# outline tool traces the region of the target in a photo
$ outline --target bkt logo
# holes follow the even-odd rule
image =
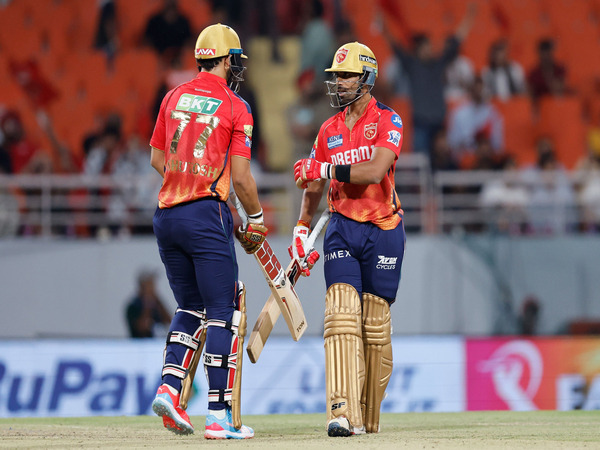
[[[379,260],[376,266],[377,269],[390,270],[396,269],[395,268],[397,260],[397,257],[388,257],[380,255],[378,255]]]

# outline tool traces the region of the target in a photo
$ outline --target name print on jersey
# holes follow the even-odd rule
[[[219,107],[223,102],[220,100],[214,98],[194,95],[190,94],[182,94],[179,99],[177,104],[176,109],[180,111],[185,111],[211,115],[215,114]]]

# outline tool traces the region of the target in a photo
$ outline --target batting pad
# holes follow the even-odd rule
[[[361,398],[361,405],[363,413],[363,420],[367,433],[377,433],[379,429],[380,405],[392,373],[393,361],[391,338],[391,317],[389,304],[386,300],[371,294],[363,293],[362,332],[362,337],[364,345],[364,350],[366,374],[364,387]]]
[[[360,397],[364,382],[365,372],[362,337],[361,316],[361,305],[358,293],[350,284],[336,283],[329,288],[326,295],[325,324],[324,338],[325,342],[327,412],[327,422],[336,417],[345,416],[353,427],[362,428],[362,416],[360,406]]]

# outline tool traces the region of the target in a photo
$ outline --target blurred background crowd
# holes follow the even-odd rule
[[[293,224],[299,195],[289,174],[295,160],[308,154],[321,123],[335,113],[324,93],[325,71],[339,45],[356,40],[368,45],[377,55],[380,70],[373,94],[400,114],[404,128],[404,143],[396,177],[409,232],[488,231],[511,234],[594,233],[600,231],[600,0],[263,0],[0,0],[0,236],[37,235],[96,237],[151,233],[151,220],[160,180],[149,165],[149,139],[163,94],[198,73],[192,51],[200,29],[217,21],[232,26],[240,36],[250,66],[240,93],[252,107],[256,126],[252,149],[253,171],[265,200],[268,224],[272,232],[288,232]]]

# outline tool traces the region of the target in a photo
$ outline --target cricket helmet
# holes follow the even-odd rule
[[[335,53],[331,67],[324,71],[333,73],[333,79],[326,82],[332,106],[337,107],[345,106],[357,100],[367,92],[362,93],[362,87],[366,85],[369,93],[373,87],[378,74],[378,64],[374,54],[368,46],[357,42],[342,45]],[[337,94],[337,74],[342,72],[360,75],[359,85],[356,91],[357,97],[347,103],[342,102]]]
[[[246,60],[247,56],[243,52],[238,34],[230,27],[219,23],[205,28],[200,34],[197,39],[195,49],[195,59],[210,59],[230,55],[239,55]]]
[[[244,81],[243,72],[245,68],[241,60],[248,57],[244,55],[238,35],[231,27],[219,23],[205,28],[200,34],[197,39],[195,49],[195,57],[197,60],[218,58],[230,55],[231,71],[231,76],[229,80],[229,85],[236,93],[239,89],[239,82]]]

